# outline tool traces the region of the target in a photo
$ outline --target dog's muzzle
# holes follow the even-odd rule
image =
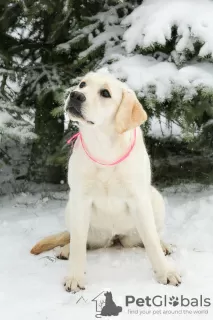
[[[82,117],[82,105],[85,100],[86,102],[86,98],[84,94],[80,92],[76,91],[72,91],[69,96],[69,98],[67,104],[66,110],[75,116]]]

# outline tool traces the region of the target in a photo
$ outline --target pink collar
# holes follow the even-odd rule
[[[134,131],[134,135],[133,140],[131,143],[131,144],[126,153],[117,160],[111,163],[109,163],[101,162],[96,159],[91,155],[87,149],[87,148],[82,137],[82,134],[79,132],[73,135],[67,142],[67,144],[70,144],[71,142],[79,137],[80,137],[80,139],[82,146],[84,150],[87,155],[92,161],[101,165],[108,166],[112,166],[120,163],[126,159],[130,154],[134,147],[136,142],[136,128]]]

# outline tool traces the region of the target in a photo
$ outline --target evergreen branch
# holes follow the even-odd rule
[[[5,153],[7,152],[5,151],[0,147],[1,152],[10,160],[11,160],[11,157],[7,154],[9,153]]]

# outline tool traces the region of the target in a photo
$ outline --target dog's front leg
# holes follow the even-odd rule
[[[177,285],[181,283],[181,279],[178,273],[172,268],[171,268],[164,255],[155,223],[154,216],[151,203],[150,194],[146,192],[142,195],[136,192],[136,198],[132,201],[130,206],[131,212],[134,218],[136,227],[145,247],[146,251],[151,262],[156,275],[159,282],[165,284],[171,283],[173,285]]]
[[[65,280],[64,284],[66,291],[71,292],[76,292],[80,290],[85,288],[85,275],[84,275],[86,267],[86,250],[88,233],[90,218],[90,207],[88,202],[84,198],[84,202],[82,199],[85,197],[77,197],[78,201],[72,200],[72,208],[70,214],[70,231],[71,239],[70,244],[69,267],[68,275]]]

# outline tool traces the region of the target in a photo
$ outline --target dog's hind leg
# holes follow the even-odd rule
[[[64,246],[59,248],[56,252],[56,257],[59,259],[64,260],[68,260],[69,258],[70,248],[70,244],[68,244]]]
[[[119,237],[119,240],[122,246],[125,248],[140,247],[144,247],[144,246],[138,233],[136,229],[134,229],[127,234]]]
[[[151,200],[154,216],[156,226],[158,233],[161,239],[161,235],[163,228],[164,224],[165,212],[165,207],[164,200],[162,196],[158,190],[152,186],[151,189]],[[119,239],[122,246],[126,248],[137,247],[144,247],[144,246],[138,233],[136,229],[131,231],[127,234],[125,236],[121,236]],[[165,255],[170,255],[172,252],[172,247],[168,244],[166,244],[162,239],[161,242],[161,246]]]
[[[165,212],[165,208],[164,201],[162,196],[158,190],[152,186],[151,187],[151,202],[153,210],[154,218],[157,231],[160,237],[163,229],[164,224]],[[134,229],[130,231],[125,235],[120,237],[119,239],[123,247],[127,248],[136,247],[141,246],[139,247],[144,247],[141,238],[138,233],[139,232],[135,229]],[[162,241],[161,246],[162,244],[162,248],[165,253],[165,251],[166,246]],[[165,245],[163,247],[162,242],[163,244]]]
[[[171,245],[167,244],[163,241],[161,239],[161,246],[165,255],[169,255],[173,252],[172,247]]]
[[[134,231],[126,235],[119,238],[119,240],[121,244],[124,248],[140,247],[144,247],[144,246],[137,232],[137,230]],[[173,251],[171,245],[167,244],[163,241],[161,239],[161,246],[165,255],[170,255]]]

